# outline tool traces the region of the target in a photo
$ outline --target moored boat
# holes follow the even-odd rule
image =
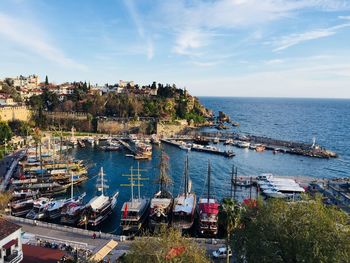
[[[161,159],[159,168],[159,176],[158,180],[159,186],[159,192],[155,193],[153,197],[150,201],[149,226],[150,230],[154,232],[154,231],[158,229],[162,226],[168,226],[170,223],[172,208],[174,200],[172,194],[168,191],[167,186],[171,183],[171,179],[168,174],[169,166],[168,162],[169,158],[163,150],[161,154]]]
[[[207,189],[206,197],[204,196],[199,199],[198,211],[199,213],[199,222],[198,229],[199,233],[203,236],[215,236],[218,232],[218,222],[219,204],[218,200],[214,196],[211,191],[211,167],[209,161],[208,166]]]
[[[152,157],[152,145],[146,143],[140,142],[135,144],[136,149],[136,153],[134,157],[137,160],[147,159],[151,159]]]
[[[108,218],[108,217],[112,212],[116,205],[119,192],[114,193],[112,196],[108,196],[104,195],[104,189],[109,188],[105,183],[103,168],[101,167],[99,174],[99,180],[98,178],[99,183],[97,185],[97,190],[101,192],[101,194],[92,198],[88,203],[85,210],[81,217],[79,224],[82,225],[88,225],[94,227],[98,225]]]
[[[26,214],[26,218],[36,220],[40,219],[44,219],[46,216],[46,210],[50,201],[50,199],[43,197],[41,197],[34,201],[33,205],[33,209],[29,211],[27,215]]]
[[[122,232],[126,234],[134,234],[139,232],[145,224],[147,220],[149,212],[149,207],[150,203],[148,198],[141,198],[140,193],[140,180],[144,179],[146,178],[141,178],[140,169],[137,169],[137,174],[134,174],[134,169],[131,167],[129,176],[130,184],[125,184],[121,186],[131,186],[131,200],[124,203],[121,210],[121,224]],[[134,199],[134,186],[138,186],[138,197]],[[137,181],[137,184],[134,182]]]
[[[195,193],[191,192],[191,181],[189,177],[189,174],[188,155],[185,162],[184,177],[184,191],[176,197],[174,201],[174,205],[172,215],[172,227],[185,231],[190,229],[193,225],[195,217],[196,197]]]
[[[34,199],[31,197],[28,198],[11,202],[10,205],[11,211],[11,215],[16,216],[26,216],[33,208],[34,203]]]

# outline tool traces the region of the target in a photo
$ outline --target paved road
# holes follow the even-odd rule
[[[0,192],[5,191],[12,176],[17,167],[19,159],[23,158],[24,152],[23,150],[14,153],[5,157],[2,161],[0,165],[1,178],[2,180],[0,187]]]

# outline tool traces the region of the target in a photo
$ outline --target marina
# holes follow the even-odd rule
[[[212,170],[210,162],[205,170],[208,175],[204,181],[194,184],[190,177],[192,167],[189,157],[197,154],[202,155],[207,152],[185,151],[178,146],[182,143],[162,140],[164,144],[162,148],[155,146],[152,158],[146,162],[142,161],[142,165],[136,160],[127,159],[123,151],[104,151],[92,144],[80,149],[73,148],[65,153],[71,156],[69,162],[51,161],[54,155],[47,152],[38,157],[32,154],[22,157],[20,161],[20,178],[11,182],[11,188],[18,192],[29,188],[33,193],[13,200],[11,204],[11,213],[15,216],[20,216],[35,220],[44,220],[50,222],[59,222],[63,224],[87,229],[100,229],[107,231],[112,228],[114,233],[129,235],[139,234],[147,229],[154,232],[158,230],[163,225],[171,225],[188,233],[197,233],[203,237],[216,236],[218,232],[217,220],[219,201],[216,197],[218,188],[215,184],[216,180],[211,179]],[[270,174],[265,174],[250,176],[237,174],[236,167],[233,173],[227,172],[228,186],[225,191],[227,196],[244,199],[260,195],[265,198],[281,198],[294,200],[299,198],[299,194],[309,191],[310,185],[325,185],[327,180],[301,176],[277,176]],[[110,174],[105,173],[101,165],[98,170],[86,169],[84,163],[76,159],[75,152],[90,152],[107,157],[112,155],[124,159],[125,164],[130,163],[131,167],[124,175],[119,185],[130,189],[131,200],[126,199],[126,195],[119,195],[120,191],[114,188],[108,189],[105,178],[111,179]],[[182,154],[185,161],[174,181],[176,185],[182,186],[178,194],[174,199],[171,189],[165,190],[170,181],[165,173],[171,172],[167,163],[172,161],[165,152],[175,150],[173,146],[177,147],[176,151]],[[73,181],[74,172],[79,174],[78,170],[87,172],[87,181],[82,182],[83,190],[87,190],[85,184],[92,179],[97,183],[97,192],[94,196],[91,191],[81,195],[80,186]],[[159,168],[154,171],[161,176],[156,180],[160,183],[159,190],[155,190],[148,178],[141,176],[144,172],[152,177],[147,171],[148,164],[153,158]],[[66,175],[71,178],[65,183],[61,181],[56,182],[51,180],[59,174]],[[63,198],[58,196],[67,195],[70,188],[70,197]],[[80,196],[74,196],[75,189]],[[44,193],[38,185],[45,188]],[[141,187],[146,191],[142,194]],[[124,184],[126,178],[129,183]],[[56,186],[60,190],[53,190]],[[219,197],[223,195],[219,190]],[[199,221],[194,221],[197,216]],[[219,154],[216,158],[222,158]]]

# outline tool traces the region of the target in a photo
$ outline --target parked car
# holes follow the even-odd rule
[[[214,258],[225,258],[227,257],[226,248],[227,247],[222,247],[220,248],[215,251],[214,250],[212,254]],[[230,248],[229,247],[228,252],[229,257],[233,256],[232,255],[232,252]]]

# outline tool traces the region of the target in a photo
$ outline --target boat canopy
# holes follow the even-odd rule
[[[94,210],[100,209],[105,203],[109,201],[109,197],[108,196],[100,195],[101,196],[97,196],[90,200],[89,204],[88,205]]]
[[[200,213],[213,214],[218,214],[219,212],[219,204],[217,203],[200,203],[199,205],[199,209]]]
[[[188,194],[186,198],[184,194],[175,199],[175,204],[174,211],[175,213],[180,212],[184,212],[188,214],[192,212],[195,199],[194,201],[194,197],[195,198],[193,194]]]

